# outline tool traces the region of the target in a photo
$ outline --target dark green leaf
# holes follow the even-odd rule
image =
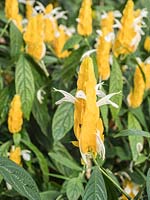
[[[11,57],[15,57],[18,56],[21,51],[21,48],[23,48],[23,40],[21,32],[19,30],[13,22],[11,22],[10,27],[10,51]]]
[[[54,140],[57,141],[63,138],[68,131],[72,128],[73,124],[73,104],[69,103],[64,103],[60,105],[59,106],[56,111],[53,118],[52,127],[52,132]]]
[[[60,193],[61,192],[51,190],[49,191],[42,192],[40,193],[41,199],[42,200],[56,200],[56,199]]]
[[[150,167],[147,173],[146,184],[146,185],[148,197],[148,200],[150,200]]]
[[[39,151],[37,147],[30,142],[28,141],[26,141],[22,139],[21,142],[25,145],[31,150],[34,152],[37,158],[41,169],[43,174],[43,178],[45,182],[48,182],[49,178],[48,175],[49,171],[46,159],[45,158],[41,152]]]
[[[74,47],[76,44],[80,44],[79,43],[83,38],[79,35],[73,35],[72,37],[68,39],[63,48],[63,51],[66,50],[74,48]]]
[[[31,69],[30,64],[27,59],[26,59],[24,55],[21,55],[19,59],[16,67],[15,78],[16,93],[20,95],[21,97],[22,107],[24,115],[25,118],[29,120],[30,113],[31,111],[34,98],[35,88],[34,84],[34,80]]]
[[[0,157],[0,174],[2,175],[6,182],[7,182],[19,193],[23,196],[27,197],[30,200],[40,200],[40,197],[38,189],[36,184],[32,178],[24,169],[7,158]]]
[[[78,199],[82,194],[84,190],[84,188],[80,178],[73,178],[69,180],[67,186],[67,191],[66,189],[67,196],[69,200],[78,200]]]
[[[85,192],[83,196],[83,200],[107,200],[107,194],[106,190],[105,185],[102,174],[101,173],[98,169],[99,168],[95,167],[93,172],[87,185],[86,184]]]
[[[129,141],[132,154],[133,160],[134,161],[136,161],[138,158],[140,152],[139,151],[137,147],[138,144],[142,144],[140,145],[143,146],[143,136],[136,136],[138,135],[131,136],[130,134],[129,139]],[[131,129],[142,130],[142,129],[139,123],[135,117],[130,113],[128,113],[128,129]]]
[[[123,130],[118,133],[119,134],[114,135],[114,138],[120,137],[131,136],[129,135],[134,136],[141,136],[145,137],[150,138],[150,133],[145,131],[138,130],[132,129],[126,129],[128,130]]]
[[[109,89],[109,93],[111,93],[122,92],[123,86],[122,73],[120,69],[120,67],[115,57],[113,59],[113,63],[111,72],[110,77]],[[120,107],[118,108],[117,109],[111,106],[112,107],[110,107],[113,118],[116,119],[120,110],[122,103],[122,94],[118,94],[114,96],[110,99],[114,102]]]

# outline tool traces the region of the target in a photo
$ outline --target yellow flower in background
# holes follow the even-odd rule
[[[21,166],[21,148],[19,147],[12,146],[9,154],[9,159],[11,160],[17,164]]]
[[[132,0],[128,0],[124,10],[123,11],[123,15],[121,19],[121,26],[117,35],[114,45],[113,50],[116,57],[117,57],[121,54],[127,54],[131,52],[132,52],[131,43],[132,39],[135,35],[135,32],[133,27],[134,17],[134,4]]]
[[[21,108],[21,102],[20,97],[19,95],[15,95],[10,105],[10,108],[8,116],[8,128],[10,132],[14,134],[15,133],[19,132],[22,128],[23,120],[23,114]]]
[[[18,1],[19,0],[6,0],[5,3],[5,12],[6,18],[11,19],[15,19],[19,12]]]
[[[145,62],[145,73],[146,85],[146,89],[145,87],[146,90],[150,89],[150,57],[149,57],[145,60],[144,64]]]
[[[138,185],[135,183],[129,180],[125,180],[123,184],[124,191],[132,198],[134,198],[138,193],[140,189],[139,185]],[[127,196],[126,198],[125,195],[122,195],[119,199],[120,200],[128,200]]]
[[[53,10],[53,6],[52,4],[48,4],[46,8],[45,9],[44,25],[44,41],[47,43],[49,43],[53,41],[55,36],[55,33],[58,28],[57,21],[53,16],[50,16],[51,11]]]
[[[26,43],[26,50],[28,54],[32,56],[35,60],[39,61],[40,60],[44,57],[46,49],[45,47],[44,40],[44,24],[43,15],[42,13],[40,14],[36,14],[36,15],[31,17],[29,20],[26,30],[23,36],[24,39]]]
[[[80,35],[87,36],[91,34],[92,32],[92,11],[91,7],[92,3],[92,0],[83,0],[82,3],[79,13],[79,15],[77,21],[78,21],[77,30]]]
[[[100,80],[106,80],[109,78],[110,74],[110,53],[112,45],[112,41],[114,37],[113,27],[114,21],[114,16],[113,12],[109,12],[108,14],[105,13],[102,18],[101,23],[101,33],[98,39],[97,46],[96,56],[97,60],[98,70]]]
[[[29,21],[30,17],[32,17],[32,16],[34,12],[33,4],[32,1],[28,0],[26,0],[26,17]]]
[[[62,51],[64,46],[64,45],[69,38],[70,36],[66,33],[65,28],[66,30],[65,26],[61,25],[58,27],[57,33],[56,31],[55,36],[55,37],[52,44],[53,44],[53,47],[57,57],[60,58],[64,58],[66,57],[71,53],[67,51],[68,50]]]
[[[18,0],[6,0],[5,3],[5,14],[7,19],[11,19],[22,33],[23,30],[22,23],[22,17],[19,13],[19,9]]]
[[[145,87],[146,86],[145,83],[144,78],[142,72],[142,70],[145,75],[145,64],[143,62],[139,62],[140,68],[138,65],[136,68],[134,75],[134,87],[131,91],[127,98],[129,106],[133,108],[136,108],[140,106],[143,100],[143,98]]]
[[[150,36],[147,36],[144,42],[144,49],[148,52],[150,52]]]
[[[125,55],[135,52],[139,43],[141,39],[141,35],[144,35],[144,32],[142,31],[142,27],[145,23],[144,24],[143,18],[147,16],[147,12],[145,9],[141,10],[139,9],[135,11],[134,10],[134,4],[132,0],[128,0],[124,10],[123,13],[123,15],[121,19],[121,25],[119,22],[118,26],[119,30],[117,34],[115,42],[113,48],[114,55],[117,57],[122,54]]]
[[[60,104],[65,101],[66,102],[67,101],[73,103],[75,107],[74,112],[74,130],[77,141],[73,142],[74,145],[79,147],[82,157],[85,163],[87,163],[87,160],[93,156],[91,155],[97,156],[95,155],[99,154],[103,160],[105,157],[104,137],[103,132],[103,124],[101,118],[100,119],[99,107],[106,104],[110,104],[118,109],[118,105],[111,101],[110,98],[118,93],[114,93],[107,95],[102,91],[98,88],[101,87],[102,83],[96,84],[96,80],[94,72],[93,64],[92,59],[88,56],[88,52],[87,51],[83,57],[83,60],[80,67],[77,84],[77,91],[75,97],[63,90],[59,90],[55,89],[55,91],[57,91],[63,94],[64,96],[63,98],[56,102],[56,104]],[[97,95],[100,98],[97,102]]]

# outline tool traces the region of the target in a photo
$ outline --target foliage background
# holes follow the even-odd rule
[[[0,5],[0,144],[0,156],[6,157],[12,143],[19,141],[22,149],[29,149],[31,152],[31,161],[23,161],[23,166],[31,175],[39,188],[40,194],[42,200],[65,199],[74,200],[81,199],[90,200],[90,192],[92,189],[95,199],[118,199],[121,194],[107,177],[102,175],[97,167],[95,169],[89,181],[89,183],[85,175],[85,168],[81,163],[79,150],[72,145],[71,141],[75,140],[73,129],[73,105],[65,103],[59,106],[55,106],[55,102],[61,98],[60,94],[54,92],[53,88],[62,89],[74,93],[76,88],[77,74],[79,68],[81,55],[94,45],[96,36],[95,30],[88,39],[89,45],[83,37],[78,50],[74,50],[68,58],[64,59],[57,58],[48,46],[43,62],[49,74],[48,78],[42,69],[43,65],[39,66],[32,58],[18,50],[24,43],[20,33],[12,23],[7,26],[7,21],[4,14],[4,1],[0,1]],[[124,76],[123,93],[119,98],[113,100],[122,102],[119,113],[108,106],[101,107],[101,114],[104,122],[105,132],[106,159],[104,163],[98,159],[97,163],[103,167],[108,176],[119,185],[123,187],[122,181],[121,177],[126,173],[130,176],[132,181],[140,185],[140,191],[135,199],[148,199],[150,181],[147,175],[150,161],[149,154],[150,145],[149,140],[150,122],[150,94],[148,90],[145,94],[142,105],[136,109],[132,109],[128,107],[126,98],[130,90],[132,83],[135,66],[135,57],[141,57],[142,61],[150,55],[144,50],[143,45],[145,38],[150,32],[150,9],[149,12],[149,17],[146,21],[147,26],[144,30],[145,33],[136,52],[130,55],[123,60],[118,60],[113,64],[111,78],[104,83],[104,88],[107,93],[121,90],[122,75]],[[24,96],[24,106],[25,118],[21,135],[21,140],[12,136],[9,132],[7,126],[7,120],[10,103],[16,91],[20,93]],[[93,0],[93,16],[94,20],[93,27],[94,30],[99,29],[99,22],[102,11],[117,10],[123,11],[126,1],[100,0]],[[67,10],[68,20],[60,20],[60,23],[76,27],[76,20],[82,0],[54,1],[43,0],[42,2],[45,6],[51,2],[56,5],[62,6],[63,10]],[[7,190],[5,182],[1,176],[0,195],[0,199],[26,199],[13,190]],[[150,8],[150,0],[134,0],[135,8]],[[37,91],[43,87],[46,93],[42,104],[39,103],[36,97]],[[136,145],[141,138],[144,140],[144,144],[143,151],[139,153],[136,148]],[[92,56],[94,63],[97,78],[95,53]],[[126,65],[131,66],[124,72],[122,66]],[[101,186],[102,191],[100,193],[97,185]],[[95,184],[95,189],[91,188],[91,184]],[[135,128],[138,131],[130,131]],[[146,180],[148,190],[146,192]],[[23,7],[19,7],[24,12]],[[116,137],[117,133],[121,134]]]

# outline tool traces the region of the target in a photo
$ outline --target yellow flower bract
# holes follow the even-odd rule
[[[86,97],[86,99],[79,99],[79,97],[75,103],[74,122],[74,131],[76,136],[79,143],[80,151],[84,154],[91,152],[95,155],[97,154],[97,143],[96,134],[99,134],[99,136],[102,140],[103,141],[104,140],[103,135],[103,125],[101,120],[99,117],[99,109],[97,105],[96,104],[96,92],[95,88],[96,84],[96,80],[94,72],[93,63],[91,58],[90,57],[86,57],[82,62],[81,66],[80,67],[79,76],[77,84],[77,92],[81,90],[85,93]]]
[[[11,103],[9,112],[8,117],[8,128],[10,132],[14,134],[15,133],[19,132],[21,130],[23,122],[23,114],[21,108],[21,102],[20,97],[19,95],[15,95]]]
[[[106,37],[109,37],[109,34],[112,33],[113,33],[113,29],[114,17],[113,12],[109,12],[106,18],[102,19],[101,24],[102,35],[100,36],[99,37],[97,47],[97,55],[96,53],[97,58],[98,70],[99,76],[101,80],[107,80],[109,78],[110,74],[110,52],[112,45],[112,40],[108,41],[107,42]]]
[[[92,32],[92,11],[91,6],[92,4],[92,0],[83,0],[79,13],[77,30],[80,35],[87,36],[91,34]]]
[[[20,147],[16,147],[15,149],[14,145],[11,149],[9,157],[9,159],[16,163],[16,164],[21,165],[21,151]]]
[[[147,36],[144,43],[144,49],[149,52],[150,52],[150,36]]]
[[[128,0],[128,1],[123,12],[123,16],[121,20],[121,27],[118,33],[113,47],[113,51],[116,57],[117,57],[121,54],[128,54],[134,51],[134,46],[131,45],[132,40],[135,36],[136,34],[133,25],[135,17],[134,4],[132,0]]]
[[[141,70],[137,65],[134,76],[134,90],[133,88],[128,96],[128,102],[129,106],[133,107],[134,108],[139,107],[141,104],[143,100],[143,98],[145,87],[145,83],[143,75],[141,71],[142,70],[145,75],[145,65],[144,63],[140,63]]]

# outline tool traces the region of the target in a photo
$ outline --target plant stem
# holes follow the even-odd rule
[[[49,176],[62,179],[66,180],[70,180],[70,178],[60,175],[51,173],[44,173],[45,175],[49,175]]]
[[[119,185],[106,173],[104,169],[100,167],[95,159],[93,157],[93,160],[96,165],[100,171],[101,173],[102,171],[102,175],[103,174],[115,185],[117,189],[123,193],[128,199],[129,200],[131,200],[131,198]]]
[[[8,27],[8,26],[11,21],[12,20],[8,20],[8,21],[2,30],[0,34],[0,39],[2,37]]]

